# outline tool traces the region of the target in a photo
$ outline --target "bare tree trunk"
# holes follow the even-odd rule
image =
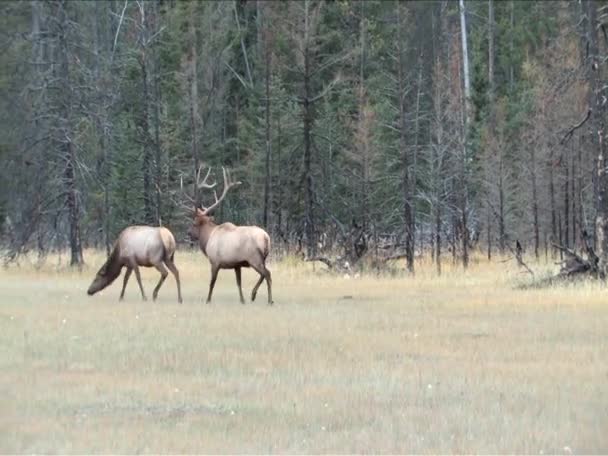
[[[488,94],[490,110],[490,127],[491,135],[495,137],[494,100],[494,0],[489,0],[488,3],[488,84]],[[492,254],[492,208],[488,202],[486,205],[486,218],[487,256],[488,260],[491,260]],[[490,177],[486,173],[486,180],[489,181]],[[487,198],[490,198],[489,193]]]
[[[555,193],[554,174],[554,165],[553,150],[554,148],[549,145],[549,192],[550,200],[551,222],[552,243],[554,243],[557,238],[557,230]],[[555,255],[555,248],[553,248],[553,255]]]
[[[579,136],[578,151],[577,157],[578,161],[577,194],[579,216],[578,214],[579,228],[580,232],[582,233],[587,230],[587,226],[586,221],[584,217],[584,205],[583,194],[583,172],[582,149],[582,145]]]
[[[102,163],[99,170],[101,184],[103,189],[103,240],[107,256],[109,256],[112,245],[110,229],[111,216],[110,197],[111,158],[110,147],[110,128],[108,114],[110,107],[110,99],[108,83],[112,70],[108,52],[111,39],[107,32],[108,26],[104,19],[111,13],[111,6],[95,2],[96,28],[94,35],[95,53],[95,79],[96,83],[98,111],[96,117],[96,124]]]
[[[162,214],[161,200],[162,170],[162,152],[160,136],[160,116],[161,88],[159,80],[160,76],[159,65],[160,67],[157,51],[153,48],[152,52],[153,64],[152,66],[154,74],[153,81],[154,105],[154,126],[155,166],[155,194],[156,198],[155,211],[155,223],[161,227],[162,223],[161,213]],[[154,34],[159,33],[159,27],[158,23],[159,19],[159,3],[155,2],[153,7],[154,13]]]
[[[282,140],[281,131],[281,118],[280,113],[277,117],[277,137],[276,148],[277,156],[276,160],[278,169],[276,182],[278,190],[276,210],[276,224],[280,235],[283,235],[282,226],[283,195],[283,191],[281,179],[281,138]]]
[[[570,156],[571,154],[571,171],[570,175],[571,177],[570,184],[571,194],[570,199],[572,206],[572,246],[576,251],[577,245],[577,212],[576,189],[576,159],[576,155],[574,150],[572,150]]]
[[[403,163],[403,190],[405,229],[405,244],[407,268],[410,273],[414,273],[414,252],[413,215],[409,173],[410,175],[410,167],[408,153],[405,96],[405,73],[403,58],[404,58],[403,45],[403,34],[402,5],[397,2],[397,15],[398,27],[397,31],[398,61],[398,83],[400,140],[399,145],[401,152]]]
[[[441,276],[441,209],[438,204],[435,209],[435,259],[437,274]]]
[[[271,71],[270,25],[268,17],[264,17],[264,43],[265,65],[265,132],[266,146],[265,169],[264,203],[263,214],[263,223],[268,231],[270,228],[270,219],[271,211],[270,207],[271,201],[271,190],[272,192],[271,181],[272,177],[271,170],[271,97],[270,89]]]
[[[467,37],[466,14],[464,0],[459,0],[459,11],[460,15],[461,37],[462,53],[463,69],[464,97],[465,115],[465,124],[468,128],[470,124],[471,109],[470,108],[471,93],[470,78]]]
[[[313,117],[311,99],[312,94],[310,84],[311,71],[310,66],[310,56],[309,1],[305,0],[304,61],[304,67],[303,82],[304,88],[303,111],[303,130],[304,152],[305,205],[305,229],[307,254],[310,258],[315,255],[316,249],[314,220],[313,201],[312,158],[312,154],[311,133],[313,125]]]
[[[198,109],[198,84],[197,51],[197,41],[196,30],[194,22],[194,13],[192,10],[189,22],[189,34],[190,44],[188,52],[188,58],[189,62],[188,66],[189,100],[190,127],[191,133],[191,151],[193,182],[193,193],[195,200],[195,204],[199,205],[201,203],[199,190],[197,186],[196,179],[197,172],[200,165],[200,158],[198,148],[198,128],[197,130],[199,116]],[[193,3],[189,5],[194,8],[196,4]]]
[[[588,51],[587,68],[590,85],[589,104],[593,109],[591,121],[592,140],[597,153],[595,172],[597,184],[597,213],[595,219],[596,242],[597,254],[599,258],[599,271],[602,276],[608,274],[608,153],[606,143],[606,118],[608,114],[608,104],[606,100],[606,93],[605,81],[602,77],[602,70],[606,64],[600,57],[597,33],[599,29],[597,15],[598,3],[594,0],[586,0],[585,7],[587,20],[586,24]]]
[[[42,144],[38,144],[37,137],[33,149],[37,160],[32,197],[26,199],[31,201],[31,208],[30,212],[36,222],[31,223],[29,230],[24,230],[24,235],[28,231],[33,232],[35,229],[37,236],[37,245],[39,258],[42,258],[44,254],[44,248],[43,231],[40,225],[42,208],[41,199],[45,189],[45,179],[43,179],[44,170],[47,166],[42,158],[44,154],[44,149]],[[37,0],[31,1],[32,11],[32,38],[33,42],[32,51],[32,61],[36,63],[33,77],[35,86],[39,86],[44,79],[45,55],[45,45],[44,34],[41,29],[41,22],[43,19],[43,4]],[[34,104],[32,116],[32,121],[34,129],[34,136],[37,136],[39,132],[44,130],[44,115],[40,115],[42,110],[46,109],[47,99],[43,93],[44,99],[39,102]],[[27,240],[28,234],[22,238],[20,243]],[[20,245],[16,247],[19,249],[24,246]]]
[[[504,254],[506,245],[505,211],[505,200],[504,177],[504,170],[503,149],[502,146],[500,150],[499,163],[499,231],[499,247],[501,254]]]
[[[467,159],[468,155],[467,151],[470,123],[471,110],[470,103],[470,84],[468,54],[467,38],[466,17],[464,5],[464,0],[460,0],[459,4],[461,33],[463,73],[464,95],[462,102],[464,111],[462,121],[462,156],[460,162],[460,187],[460,201],[461,221],[462,263],[465,270],[468,266],[469,261],[468,246],[468,224],[467,220],[468,186],[467,178],[468,170]]]
[[[138,134],[142,147],[143,198],[144,202],[144,216],[146,223],[154,224],[152,181],[152,161],[151,144],[149,126],[149,101],[150,91],[149,72],[150,68],[148,52],[149,38],[149,11],[146,11],[146,2],[139,2],[140,22],[139,37],[140,49],[139,62],[141,74],[142,105],[139,117]]]
[[[414,265],[416,238],[416,222],[417,178],[418,154],[420,130],[420,110],[422,94],[422,64],[423,56],[420,51],[418,61],[418,72],[416,94],[415,116],[414,123],[414,139],[412,163],[412,172],[410,181],[411,183],[410,192],[409,190],[411,205],[411,225],[409,231],[411,233],[412,241],[412,268],[411,272],[414,272]],[[422,251],[422,241],[421,243],[421,253]]]
[[[569,210],[570,208],[569,191],[570,175],[568,163],[568,157],[562,155],[562,163],[564,167],[564,182],[563,186],[564,206],[564,246],[568,248],[570,247],[570,214]]]
[[[530,166],[531,177],[532,205],[533,226],[534,234],[534,244],[535,256],[538,260],[539,256],[539,247],[540,243],[539,228],[539,221],[538,198],[537,183],[536,156],[535,151],[533,145],[530,150],[530,157],[531,161]]]
[[[514,18],[514,13],[515,5],[514,0],[510,0],[510,30],[509,37],[510,35],[509,50],[509,55],[512,56],[514,55],[514,38],[515,34],[514,27],[515,23]],[[512,93],[514,89],[514,70],[513,61],[514,60],[510,59],[509,70],[509,84],[510,92]]]
[[[67,9],[68,1],[62,0],[57,4],[58,14],[58,33],[59,73],[61,80],[61,94],[63,98],[60,104],[60,142],[63,146],[65,167],[63,180],[65,189],[66,203],[69,214],[69,225],[70,229],[69,236],[71,256],[69,265],[76,266],[82,266],[83,260],[80,227],[80,212],[78,196],[78,191],[75,172],[76,162],[76,156],[75,147],[72,141],[74,137],[72,123],[72,88],[69,63],[68,38],[69,19]]]
[[[489,0],[488,3],[488,72],[489,98],[490,106],[493,112],[494,94],[494,24],[495,20],[494,11],[494,0]]]

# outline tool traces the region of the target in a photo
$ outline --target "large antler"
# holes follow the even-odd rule
[[[216,182],[212,184],[208,184],[207,181],[211,171],[211,167],[210,166],[202,182],[200,182],[200,175],[202,167],[202,164],[199,168],[197,172],[196,179],[196,184],[198,189],[205,188],[210,189],[214,188],[217,184]]]
[[[223,167],[222,168],[223,173],[224,185],[223,191],[219,199],[217,196],[217,192],[214,191],[215,202],[210,206],[206,208],[203,207],[203,213],[208,214],[212,212],[221,202],[225,197],[228,191],[233,187],[240,185],[242,183],[239,181],[233,182],[231,179],[230,172]],[[210,168],[202,183],[198,184],[198,174],[197,177],[197,182],[198,188],[211,188],[215,187],[216,183],[211,184],[207,184],[206,181],[210,172]]]

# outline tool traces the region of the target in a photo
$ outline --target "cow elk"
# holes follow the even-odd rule
[[[122,290],[120,296],[120,300],[124,299],[125,288],[132,272],[134,271],[140,288],[143,300],[147,300],[140,277],[139,266],[148,267],[155,267],[161,273],[161,277],[153,293],[153,299],[156,300],[160,288],[168,275],[167,268],[174,274],[177,283],[178,301],[182,302],[179,273],[174,263],[174,256],[176,248],[176,244],[174,236],[167,228],[146,226],[131,226],[124,229],[120,234],[106,263],[101,267],[87,292],[91,296],[111,284],[120,274],[123,267],[127,268],[124,278]]]
[[[228,171],[223,168],[224,186],[223,191],[219,199],[214,191],[215,201],[210,207],[195,208],[193,223],[189,230],[189,235],[193,240],[197,240],[202,251],[207,257],[211,265],[211,279],[208,292],[207,303],[211,300],[213,289],[220,269],[234,269],[241,303],[245,303],[243,296],[241,284],[241,268],[251,267],[259,273],[260,277],[253,289],[251,295],[251,301],[255,300],[258,289],[263,281],[266,280],[268,293],[268,305],[273,304],[271,287],[272,281],[270,272],[266,267],[265,263],[270,251],[270,239],[266,231],[256,226],[236,226],[231,223],[216,224],[211,214],[220,204],[230,189],[240,184],[240,182],[232,182]],[[213,189],[217,183],[209,184],[207,182],[211,169],[207,171],[205,178],[200,183],[200,167],[197,176],[197,188],[202,189]]]

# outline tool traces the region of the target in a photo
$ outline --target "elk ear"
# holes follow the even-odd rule
[[[206,215],[204,213],[201,209],[197,207],[195,210],[195,215],[198,216],[202,216]]]

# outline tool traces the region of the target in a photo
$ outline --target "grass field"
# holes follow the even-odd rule
[[[56,267],[56,259],[50,259],[42,269],[24,265],[0,271],[0,453],[448,453],[608,453],[608,290],[596,284],[581,284],[545,290],[516,290],[513,285],[523,279],[512,263],[475,262],[466,274],[448,267],[440,279],[434,276],[431,265],[421,266],[415,278],[401,276],[344,278],[322,273],[323,267],[289,261],[272,264],[275,306],[267,306],[265,285],[254,304],[239,305],[233,271],[221,271],[211,306],[200,302],[207,290],[210,267],[199,252],[177,252],[176,263],[182,274],[184,305],[177,304],[174,278],[169,275],[157,302],[142,302],[134,277],[129,284],[125,301],[119,304],[120,280],[93,298],[84,293],[104,258],[89,251],[86,257],[90,267],[79,273]],[[159,273],[144,270],[144,287],[150,297]],[[257,277],[249,269],[243,273],[246,297]]]

